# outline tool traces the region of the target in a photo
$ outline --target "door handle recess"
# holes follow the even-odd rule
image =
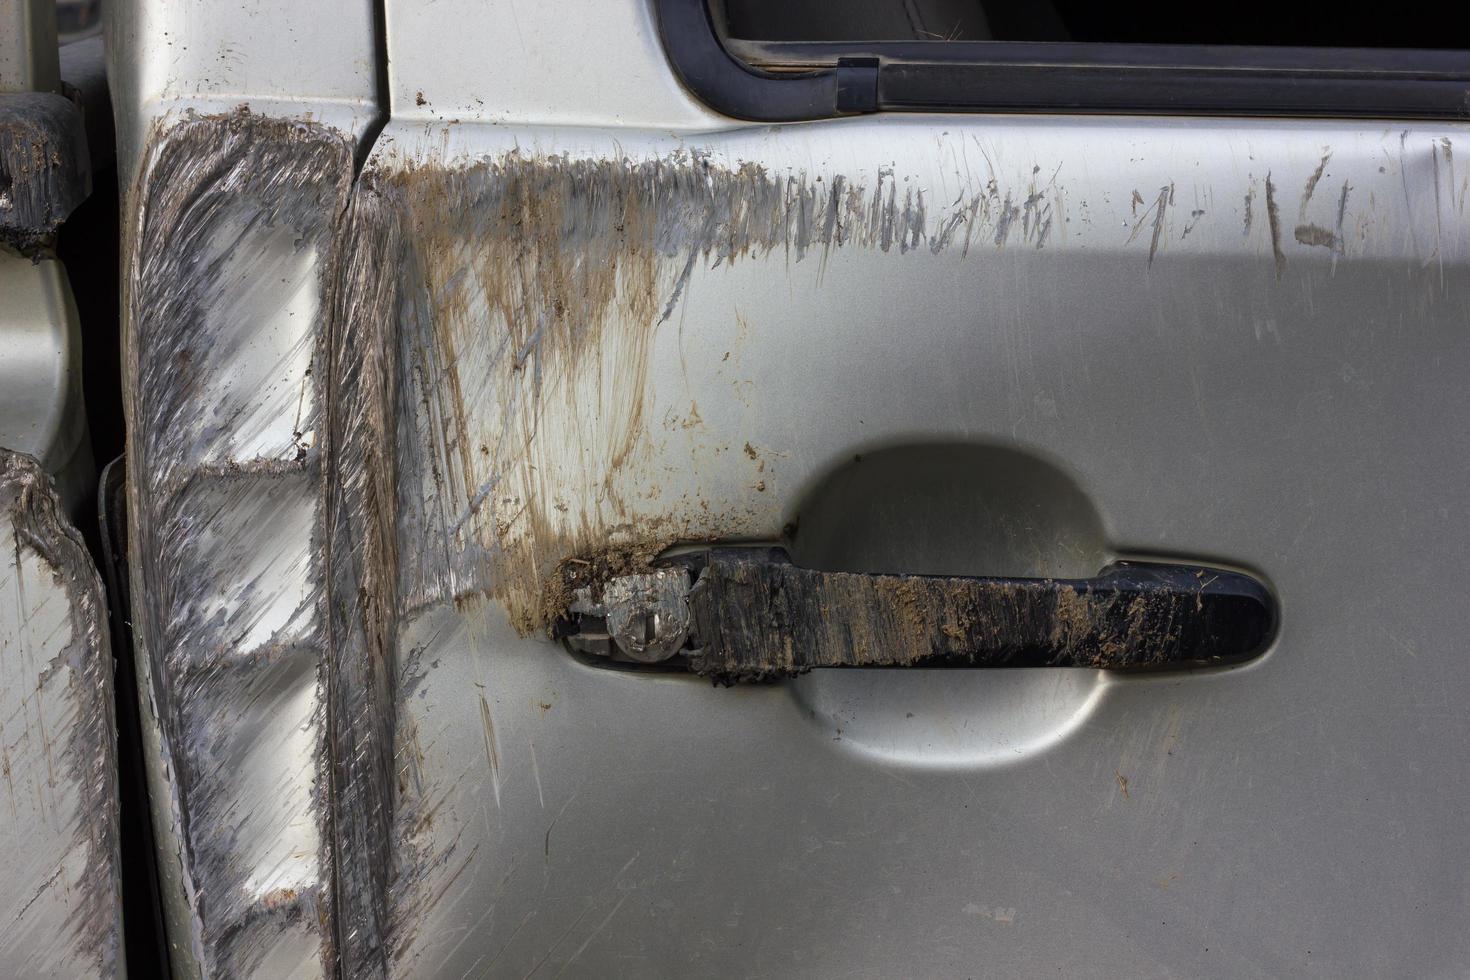
[[[734,547],[684,553],[668,559],[649,572],[618,576],[573,589],[573,601],[552,632],[576,651],[625,663],[660,664],[726,680],[755,680],[801,673],[816,667],[1082,667],[1124,670],[1242,663],[1264,651],[1275,629],[1274,598],[1261,582],[1243,573],[1191,565],[1115,562],[1090,579],[967,577],[829,572],[797,567],[780,547]]]

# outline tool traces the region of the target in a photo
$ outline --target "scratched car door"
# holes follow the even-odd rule
[[[670,63],[650,4],[389,4],[380,24],[343,4],[326,71],[309,71],[268,37],[327,37],[322,8],[236,49],[221,69],[192,54],[122,89],[124,146],[132,140],[128,338],[135,618],[154,725],[154,795],[176,973],[213,975],[584,976],[1448,975],[1467,959],[1464,630],[1470,437],[1461,389],[1470,367],[1461,124],[1351,120],[877,112],[773,127],[706,109]],[[1007,670],[925,667],[907,629],[983,644],[977,627],[903,612],[914,582],[1098,583],[1160,565],[1251,584],[1269,620],[1221,664],[1139,672],[1066,665]],[[737,643],[689,608],[687,582],[756,564],[824,600]],[[119,50],[141,50],[172,23],[206,49],[210,28],[142,0],[117,18]],[[853,667],[802,672],[814,635]],[[1074,628],[1047,618],[1032,643],[1055,653]],[[758,581],[732,616],[777,602]]]

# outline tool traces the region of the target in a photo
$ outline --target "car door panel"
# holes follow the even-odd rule
[[[1462,355],[1452,277],[1461,243],[1424,219],[1447,134],[1363,134],[1356,126],[1009,123],[883,119],[632,148],[626,136],[600,151],[618,161],[612,188],[553,136],[469,167],[489,192],[413,194],[440,175],[416,156],[403,225],[458,237],[423,249],[408,276],[429,283],[402,356],[431,367],[401,403],[431,409],[406,429],[451,478],[421,480],[427,527],[399,525],[399,556],[445,549],[439,601],[405,617],[402,724],[423,808],[436,812],[428,854],[462,855],[466,836],[508,842],[464,865],[445,859],[461,893],[504,897],[414,912],[416,948],[445,947],[445,968],[472,971],[487,948],[524,965],[627,962],[629,971],[947,972],[982,958],[999,975],[1045,962],[1111,972],[1206,972],[1216,954],[1259,974],[1395,965],[1459,886],[1454,867],[1437,885],[1421,852],[1450,814],[1409,804],[1423,774],[1398,762],[1434,725],[1422,711],[1372,711],[1386,696],[1432,704],[1439,680],[1382,669],[1394,657],[1429,657],[1452,605],[1430,612],[1459,546],[1431,514],[1449,514],[1459,465],[1448,376],[1425,376]],[[1090,575],[1109,554],[1198,555],[1259,569],[1282,596],[1282,633],[1268,659],[1246,670],[1180,678],[1010,677],[903,674],[812,674],[783,687],[731,691],[576,666],[515,629],[561,560],[691,541],[804,538],[805,502],[841,467],[884,466],[885,448],[920,446],[902,470],[981,447],[979,468],[1029,456],[1066,475],[1096,509],[1100,533],[1015,534],[1014,523],[1052,521],[1044,506],[973,521],[968,551],[931,500],[952,494],[988,508],[986,484],[957,467],[958,487],[911,486],[881,515],[849,514],[848,539],[811,558],[864,571]],[[643,211],[629,174],[674,217],[647,219],[653,242],[712,225],[710,237],[667,250],[653,302],[635,295],[623,233]],[[558,285],[534,279],[587,261],[618,281],[614,314],[554,316]],[[1343,229],[1335,247],[1272,240],[1283,211]],[[477,301],[508,268],[537,282],[512,311]],[[1304,189],[1328,152],[1333,193],[1311,204]],[[1343,916],[1281,915],[1329,893]],[[1405,918],[1365,927],[1387,887]],[[754,164],[777,190],[721,184]],[[1381,512],[1386,499],[1427,519],[1418,530]],[[1326,795],[1354,804],[1327,815],[1309,802]],[[1068,148],[1081,146],[1077,183],[1066,181]],[[558,884],[552,837],[571,849]],[[471,447],[469,473],[454,471],[454,446]],[[1459,738],[1459,721],[1448,713],[1434,738]],[[1344,847],[1369,867],[1344,875]],[[852,210],[822,209],[859,187]],[[1449,467],[1429,478],[1405,458]],[[469,391],[462,409],[434,398]],[[780,237],[744,239],[753,224]]]
[[[128,347],[147,386],[133,393],[134,472],[188,476],[135,478],[134,570],[167,585],[142,591],[137,613],[156,672],[194,657],[231,662],[241,687],[153,682],[163,732],[155,785],[177,794],[179,918],[209,974],[261,974],[287,932],[294,969],[355,975],[783,975],[1448,973],[1462,959],[1461,772],[1456,594],[1466,542],[1455,518],[1468,456],[1457,382],[1465,371],[1463,181],[1453,170],[1460,125],[1340,121],[886,115],[766,128],[708,115],[674,83],[641,3],[599,11],[611,50],[599,63],[578,61],[547,13],[437,12],[420,25],[390,7],[391,117],[376,137],[338,121],[280,124],[280,93],[249,114],[157,112],[147,160],[240,142],[245,162],[330,145],[331,165],[267,167],[246,192],[208,167],[182,209],[152,207],[180,187],[142,170],[134,251],[134,291],[219,199],[243,214],[207,228],[220,262],[164,274],[154,285],[193,304],[173,320],[133,307]],[[1193,561],[1246,570],[1270,585],[1281,613],[1274,645],[1248,667],[1139,676],[1084,670],[840,670],[727,689],[687,675],[619,671],[574,657],[546,633],[567,602],[566,576],[633,571],[672,545],[781,542],[800,565],[832,571],[1087,577],[1115,558]],[[294,650],[299,712],[287,721],[270,680]],[[584,100],[508,81],[488,108],[472,104],[518,65]],[[205,595],[243,590],[234,610],[194,609],[187,598],[200,581]],[[305,869],[279,891],[244,889],[290,861]],[[245,447],[205,474],[204,445]],[[282,386],[219,383],[281,368]],[[180,371],[178,333],[189,330],[201,353]],[[648,101],[632,103],[614,78],[643,80]],[[219,730],[240,742],[220,757],[203,737]],[[240,958],[221,960],[219,937],[243,935]],[[358,137],[373,149],[348,185]],[[280,194],[306,194],[306,212],[281,207]],[[250,290],[269,273],[292,288]]]

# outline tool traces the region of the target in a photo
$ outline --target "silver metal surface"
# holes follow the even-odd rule
[[[668,73],[645,5],[626,0],[569,15],[558,5],[388,4],[391,119],[358,181],[297,151],[360,133],[213,115],[149,137],[149,128],[209,76],[158,53],[163,12],[137,3],[115,50],[167,84],[120,106],[126,144],[155,140],[131,203],[129,334],[136,610],[154,695],[175,862],[172,928],[213,976],[312,971],[404,976],[1444,975],[1466,962],[1466,776],[1453,750],[1469,736],[1460,605],[1470,533],[1459,519],[1470,439],[1459,388],[1470,367],[1465,174],[1454,158],[1470,127],[1359,122],[886,116],[777,127],[722,122],[692,103]],[[1113,555],[1187,555],[1252,569],[1277,589],[1283,617],[1275,649],[1247,669],[1151,679],[1086,672],[841,671],[730,691],[691,678],[631,676],[577,663],[544,636],[556,569],[568,558],[644,556],[676,542],[779,539],[794,524],[793,559],[817,568],[941,574],[1091,576]],[[262,45],[227,88],[261,88],[274,114],[357,113]],[[263,923],[243,959],[216,943],[234,916]],[[278,919],[255,881],[318,897]]]
[[[57,481],[69,514],[80,509],[94,477],[90,444],[87,438],[81,375],[81,344],[76,310],[64,266],[54,258],[33,259],[0,247],[0,353],[0,446],[35,457]]]
[[[656,663],[667,660],[679,652],[692,626],[688,597],[691,585],[689,570],[681,568],[660,568],[647,573],[616,576],[607,581],[596,599],[590,586],[578,589],[568,611],[580,617],[594,617],[604,622],[605,633],[587,634],[585,630],[570,638],[574,646],[587,652],[614,653],[605,646],[610,641],[622,655],[640,663]]]
[[[123,188],[129,188],[149,134],[170,124],[181,113],[224,113],[247,109],[261,115],[305,119],[332,126],[348,134],[360,134],[378,119],[371,3],[366,0],[211,2],[203,6],[158,0],[115,0],[104,9],[108,48],[108,77],[117,124],[119,176]]]
[[[168,925],[176,972],[189,969],[191,954],[206,975],[308,976],[330,971],[332,868],[323,835],[327,798],[319,558],[312,547],[319,493],[318,408],[309,378],[324,304],[319,263],[350,178],[350,148],[343,136],[250,117],[230,117],[223,125],[187,120],[171,130],[145,168],[129,308],[130,508],[136,638],[158,745],[150,757],[155,821],[179,850],[164,854]]]
[[[479,121],[503,124],[612,127],[632,129],[687,130],[723,127],[729,123],[691,99],[668,68],[654,26],[652,4],[642,0],[601,0],[595,3],[527,3],[516,0],[439,0],[433,4],[390,1],[385,4],[392,117],[445,123]],[[569,25],[575,25],[575,41],[569,34]]]
[[[414,875],[436,858],[420,903],[400,906],[414,956],[402,973],[701,975],[995,975],[1248,975],[1451,972],[1461,961],[1463,864],[1442,859],[1464,834],[1465,778],[1448,747],[1470,735],[1458,704],[1463,538],[1452,518],[1470,459],[1455,385],[1467,369],[1465,228],[1446,155],[1466,132],[1337,124],[880,118],[675,138],[626,132],[389,125],[375,166],[414,179],[477,157],[485,185],[551,204],[537,226],[564,230],[523,269],[559,269],[578,255],[603,264],[619,217],[642,213],[593,160],[621,175],[648,162],[700,188],[760,166],[786,201],[778,234],[728,254],[729,224],[658,253],[647,305],[621,267],[615,303],[577,339],[550,331],[531,356],[538,294],[506,313],[490,302],[519,234],[494,222],[494,196],[407,196],[432,328],[407,337],[406,363],[434,365],[408,397],[398,467],[432,523],[400,510],[399,561],[446,553],[444,572],[405,569],[400,636],[399,758],[413,776],[400,800],[399,866]],[[844,671],[750,692],[605,673],[567,661],[525,624],[556,560],[618,543],[772,539],[796,522],[795,558],[813,566],[968,574],[1092,574],[1113,553],[1204,556],[1258,570],[1278,590],[1284,619],[1276,649],[1253,668],[1180,679]],[[894,237],[801,240],[803,200],[819,206],[837,179],[897,204]],[[1038,474],[992,511],[986,466],[1011,466],[1018,455],[1058,470],[1096,514],[1095,523]],[[491,452],[440,484],[425,465],[459,443]],[[824,491],[839,471],[872,465],[883,497]],[[668,194],[670,227],[698,230],[712,209]],[[582,210],[574,186],[611,211]],[[885,448],[919,447],[889,463]]]
[[[371,4],[359,2],[182,5],[154,0],[109,4],[108,53],[124,210],[127,391],[139,397],[129,404],[133,591],[144,740],[171,966],[176,976],[325,976],[334,972],[333,865],[322,834],[330,804],[321,619],[318,613],[316,406],[309,381],[324,319],[323,262],[330,228],[343,204],[357,141],[377,119]],[[199,383],[188,402],[171,401],[169,385],[189,376]],[[225,167],[226,184],[213,187],[190,165]],[[210,114],[228,119],[216,129],[197,120]],[[146,347],[157,359],[140,365],[136,353]],[[200,262],[191,279],[177,271]]]
[[[119,977],[125,974],[121,945],[121,898],[118,873],[118,807],[111,651],[109,647],[106,601],[100,580],[79,533],[67,518],[49,477],[33,457],[0,449],[0,499],[5,547],[0,552],[0,729],[4,808],[0,826],[0,879],[6,883],[0,901],[0,972],[12,977]]]
[[[60,92],[58,43],[55,0],[0,0],[0,94],[22,92]]]

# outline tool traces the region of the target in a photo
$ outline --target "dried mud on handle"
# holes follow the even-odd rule
[[[689,570],[694,584],[686,590],[687,617],[668,616],[667,582],[652,590],[646,574],[609,579],[601,588],[582,586],[582,599],[560,623],[556,634],[566,636],[585,626],[589,636],[608,634],[616,648],[647,645],[644,637],[621,636],[620,624],[639,621],[640,611],[621,607],[646,601],[662,622],[675,622],[686,635],[678,662],[696,673],[729,680],[755,680],[796,674],[818,667],[1077,667],[1111,669],[1150,669],[1235,663],[1261,652],[1273,630],[1275,617],[1271,596],[1258,581],[1239,573],[1189,566],[1117,563],[1086,580],[972,578],[827,572],[797,567],[778,549],[719,549],[673,560]],[[646,660],[636,649],[630,659]]]

